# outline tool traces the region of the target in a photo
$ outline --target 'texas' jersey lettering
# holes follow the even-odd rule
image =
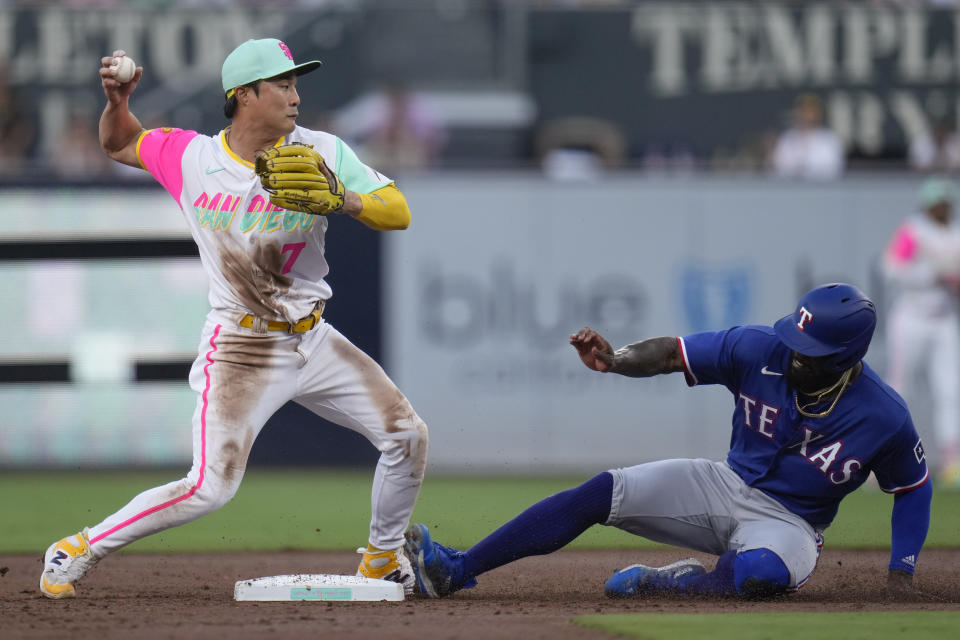
[[[900,397],[865,363],[859,376],[844,393],[836,407],[827,414],[813,419],[797,411],[794,394],[784,375],[772,375],[787,370],[792,352],[777,337],[771,327],[755,325],[690,335],[680,339],[687,384],[723,384],[736,398],[727,464],[750,486],[761,490],[817,527],[827,526],[835,516],[840,500],[864,482],[873,471],[882,489],[889,492],[907,491],[926,482],[929,476],[922,456],[916,453],[919,440],[908,410]],[[806,329],[817,320],[811,313],[802,313],[801,323]]]
[[[803,439],[799,444],[792,447],[797,449],[796,453],[804,457],[834,484],[841,484],[851,480],[854,472],[862,467],[862,462],[854,458],[839,459],[844,445],[838,441],[819,447],[812,453],[808,451],[809,444],[824,437],[806,426],[802,426]],[[745,426],[772,440],[776,438],[776,425],[781,409],[750,397],[741,392],[739,395]]]
[[[755,428],[758,433],[769,439],[773,439],[775,435],[773,431],[775,422],[780,412],[780,408],[775,406],[760,402],[757,411],[758,401],[745,395],[744,393],[740,393],[739,398],[743,403],[744,417],[744,421],[747,427]]]
[[[811,443],[821,440],[823,436],[807,426],[802,426],[803,439],[799,446],[798,453],[809,461],[834,484],[841,484],[849,481],[853,476],[854,472],[862,468],[863,463],[855,458],[842,459],[839,464],[834,464],[838,459],[843,449],[843,441],[838,441],[819,447],[810,454]]]

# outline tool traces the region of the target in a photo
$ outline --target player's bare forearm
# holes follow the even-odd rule
[[[393,183],[367,194],[358,194],[346,191],[344,206],[342,211],[352,216],[367,226],[377,230],[398,230],[405,229],[409,226],[411,218],[409,207],[403,194]]]
[[[122,50],[115,50],[113,55],[101,58],[101,67],[99,71],[102,85],[107,102],[99,123],[99,140],[102,148],[107,155],[114,160],[134,167],[141,168],[136,152],[136,146],[140,135],[144,130],[140,122],[129,110],[129,99],[138,84],[143,72],[142,67],[137,67],[133,78],[124,83],[118,82],[111,67],[115,57],[126,55]]]
[[[140,122],[130,111],[126,102],[115,104],[109,100],[100,118],[99,129],[99,137],[101,146],[106,154],[114,160],[136,167],[141,167],[136,154],[136,146],[138,138],[144,130]]]
[[[683,370],[683,364],[677,339],[666,337],[648,339],[625,346],[615,351],[607,340],[590,327],[585,327],[570,336],[570,343],[576,349],[581,360],[588,368],[602,372],[613,372],[632,377],[647,377]]]
[[[645,340],[627,345],[616,350],[613,354],[612,366],[609,371],[631,377],[650,377],[655,375],[683,371],[683,363],[677,338],[673,337],[659,337]]]
[[[347,214],[353,217],[357,217],[363,208],[363,204],[359,194],[355,192],[344,189],[344,203],[342,207],[338,212],[339,213]]]

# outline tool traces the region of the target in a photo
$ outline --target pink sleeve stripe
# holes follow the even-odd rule
[[[914,483],[905,486],[888,489],[881,486],[882,490],[887,493],[901,493],[910,491],[919,487],[926,483],[929,479],[929,470],[927,470],[921,479]]]
[[[151,130],[141,135],[137,148],[138,159],[144,167],[175,199],[179,203],[183,186],[183,179],[182,160],[187,146],[198,134],[194,131],[187,131],[179,129],[163,128]]]
[[[91,546],[106,537],[132,524],[149,515],[170,507],[191,497],[202,487],[205,475],[206,459],[206,437],[207,425],[206,418],[208,406],[208,396],[211,385],[209,370],[210,366],[214,364],[213,355],[217,350],[216,341],[222,325],[217,325],[210,340],[211,349],[206,355],[207,363],[204,367],[204,373],[206,382],[202,397],[201,424],[201,465],[197,482],[187,493],[144,511],[119,524],[90,540]]]
[[[684,375],[688,386],[694,386],[698,384],[698,381],[691,369],[689,363],[684,340],[679,336],[677,340],[684,368]]]
[[[903,225],[897,231],[894,236],[888,249],[890,257],[896,262],[907,262],[913,259],[916,253],[917,247],[917,242],[912,231],[908,225]]]

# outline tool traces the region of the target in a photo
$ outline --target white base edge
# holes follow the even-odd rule
[[[235,582],[234,599],[240,601],[320,601],[326,602],[349,601],[404,601],[403,585],[395,582],[349,575],[327,574],[294,574],[262,577]]]

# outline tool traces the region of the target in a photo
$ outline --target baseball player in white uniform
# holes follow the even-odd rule
[[[277,207],[253,170],[258,153],[289,143],[310,144],[321,156],[329,185],[340,184],[338,207],[329,213],[348,215],[377,230],[405,229],[411,217],[404,196],[391,180],[363,164],[348,146],[334,135],[297,126],[300,101],[296,88],[298,77],[319,67],[318,60],[297,65],[287,45],[276,39],[244,42],[227,57],[222,68],[226,115],[233,123],[214,137],[172,128],[145,130],[129,109],[129,99],[144,71],[140,67],[130,82],[119,84],[110,66],[124,51],[102,59],[100,73],[107,102],[99,124],[101,146],[113,160],[146,170],[176,199],[198,247],[210,284],[208,314],[189,381],[198,396],[193,417],[193,465],[184,479],[145,491],[103,521],[52,544],[47,551],[39,588],[45,596],[56,599],[75,596],[75,584],[101,558],[143,537],[196,519],[225,505],[237,492],[253,442],[264,424],[287,401],[294,400],[324,418],[365,435],[381,452],[374,476],[369,537],[357,575],[397,581],[412,590],[412,571],[400,547],[426,469],[427,427],[379,365],[323,320],[322,311],[332,292],[325,280],[324,235],[329,218]]]
[[[907,398],[916,395],[918,377],[929,385],[932,404],[938,474],[936,478],[940,486],[960,489],[960,303],[960,231],[953,219],[952,208],[955,197],[953,186],[945,180],[930,177],[921,187],[919,197],[921,211],[905,220],[895,233],[884,255],[884,270],[893,291],[889,325],[887,329],[888,371],[887,378],[891,386]]]

